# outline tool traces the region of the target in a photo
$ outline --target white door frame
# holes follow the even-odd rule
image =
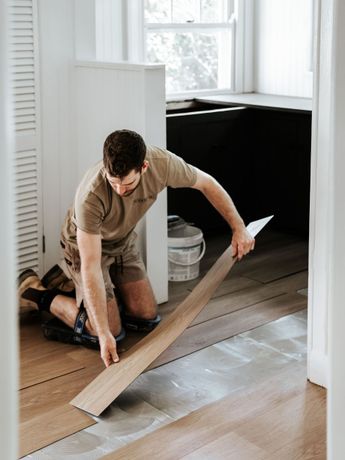
[[[321,0],[316,0],[314,4],[315,24],[314,35],[315,50],[314,57],[314,89],[313,100],[311,174],[309,253],[308,312],[308,377],[310,381],[327,388],[328,320],[328,304],[330,273],[329,245],[331,229],[330,225],[331,199],[331,191],[332,185],[330,168],[331,168],[329,145],[331,137],[331,129],[330,118],[332,95],[332,81],[327,77],[331,64],[331,46],[329,34],[331,34],[331,14],[327,14],[331,5],[321,9]],[[326,0],[325,3],[331,4],[334,0]]]
[[[0,458],[12,460],[16,459],[18,452],[17,448],[18,442],[17,430],[18,422],[17,418],[18,408],[18,356],[17,339],[18,335],[17,324],[17,312],[15,292],[15,244],[14,237],[15,233],[14,216],[14,186],[12,173],[14,160],[13,147],[14,136],[11,116],[12,108],[10,98],[8,40],[8,1],[0,0],[0,132],[0,197],[0,214],[2,218],[0,229],[0,252],[1,256],[0,273],[0,290],[1,294],[0,313],[1,318],[0,325],[0,360],[2,376],[0,380],[0,405],[1,409],[0,428]]]
[[[345,3],[341,0],[315,0],[317,19],[316,24],[317,44],[316,48],[317,64],[315,65],[311,183],[310,255],[309,264],[310,271],[309,282],[309,350],[308,377],[314,382],[328,387],[327,446],[329,460],[343,460],[345,455],[344,419],[345,409],[345,362],[344,358],[345,344],[345,210],[344,202],[345,192],[345,56],[343,45],[345,38]]]
[[[331,63],[326,76],[331,88],[331,98],[330,109],[328,113],[330,129],[329,143],[323,146],[328,153],[330,168],[330,185],[329,189],[331,200],[329,224],[329,240],[323,242],[329,253],[329,327],[328,331],[329,343],[328,424],[328,460],[343,460],[345,455],[344,417],[345,411],[345,361],[344,357],[345,345],[345,243],[344,235],[345,231],[345,208],[344,203],[345,189],[345,54],[343,45],[345,40],[345,4],[343,0],[322,0],[321,21],[325,15],[325,27],[321,32],[321,44],[323,37],[327,45],[330,58],[324,56],[324,60]],[[321,113],[322,106],[318,109]],[[320,81],[322,76],[320,72]]]

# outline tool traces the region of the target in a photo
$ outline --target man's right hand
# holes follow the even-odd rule
[[[116,342],[114,337],[110,332],[105,334],[99,335],[100,349],[100,351],[101,357],[106,367],[109,367],[112,363],[117,362],[119,362],[119,357],[116,350]]]

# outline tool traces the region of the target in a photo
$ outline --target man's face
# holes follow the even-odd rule
[[[120,196],[129,196],[136,189],[139,184],[141,177],[141,171],[132,170],[128,175],[122,178],[111,176],[107,173],[106,174],[107,179],[110,185],[115,192]]]

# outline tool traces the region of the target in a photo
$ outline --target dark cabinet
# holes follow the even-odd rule
[[[276,214],[271,226],[277,230],[308,235],[309,207],[311,130],[311,114],[306,112],[257,109],[246,107],[236,107],[213,110],[173,114],[167,115],[167,148],[181,156],[188,162],[213,175],[231,195],[240,213],[246,222],[270,214]],[[186,220],[193,222],[207,233],[213,233],[227,228],[225,222],[200,193],[189,189],[178,190],[170,189],[168,193],[168,214],[178,214]]]

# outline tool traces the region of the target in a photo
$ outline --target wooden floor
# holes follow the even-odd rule
[[[105,460],[139,460],[149,458],[153,460],[209,460],[326,460],[326,391],[321,388],[306,381],[305,371],[302,367],[299,372],[293,374],[284,372],[260,385],[245,389],[201,408],[112,453],[101,458]]]
[[[234,267],[206,307],[187,330],[152,364],[151,369],[220,341],[297,311],[306,307],[306,297],[296,291],[307,287],[307,243],[299,238],[267,232],[257,237],[257,249]],[[25,455],[95,423],[87,414],[70,406],[68,402],[80,391],[104,368],[97,352],[83,348],[47,341],[42,336],[38,317],[34,313],[21,321],[21,380],[20,401],[21,439],[20,456]],[[160,313],[163,318],[192,290],[199,280],[183,282],[170,285],[170,301],[160,307]],[[200,275],[204,274],[229,243],[227,237],[208,240],[208,250],[202,262]],[[131,333],[121,345],[120,350],[127,350],[143,336]]]

